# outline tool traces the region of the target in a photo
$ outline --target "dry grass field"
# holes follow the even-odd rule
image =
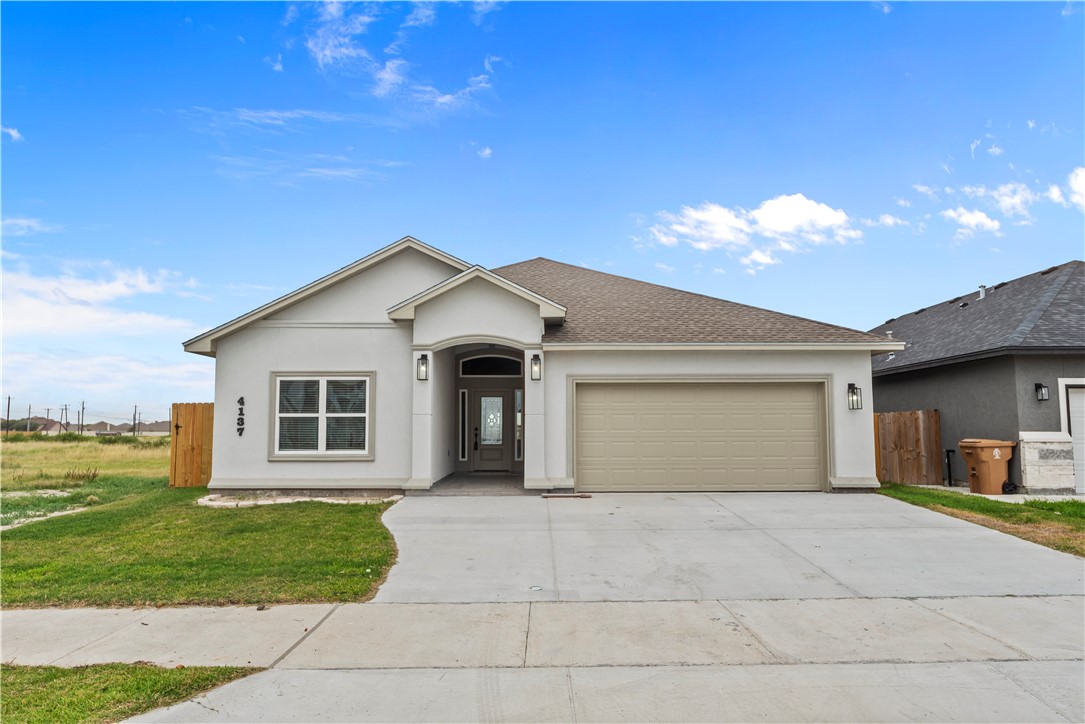
[[[0,439],[0,489],[6,492],[41,489],[66,489],[80,486],[96,470],[98,476],[115,476],[149,478],[159,478],[168,475],[170,446],[154,442],[163,438],[146,438],[137,445],[121,444],[102,444],[93,438],[76,442],[62,442],[29,440],[16,442]]]

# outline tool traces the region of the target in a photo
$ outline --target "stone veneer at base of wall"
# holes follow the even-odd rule
[[[1051,440],[1043,441],[1021,440],[1017,449],[1021,459],[1022,486],[1027,493],[1047,493],[1072,494],[1074,487],[1074,463],[1072,442]]]

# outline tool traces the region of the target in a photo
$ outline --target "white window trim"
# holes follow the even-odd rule
[[[1068,388],[1079,387],[1085,386],[1085,378],[1057,378],[1058,397],[1060,408],[1060,424],[1061,432],[1070,438],[1070,432],[1068,400]]]
[[[271,375],[269,442],[269,460],[276,461],[289,460],[302,461],[306,460],[373,461],[374,372],[337,372],[333,373],[319,372],[278,372]],[[319,382],[318,413],[279,413],[280,380],[315,380]],[[278,446],[280,421],[282,417],[305,418],[318,418],[318,448],[314,450],[280,450]],[[355,381],[364,380],[366,385],[366,411],[362,413],[327,413],[326,407],[328,381]],[[338,418],[365,418],[365,446],[363,450],[326,450],[326,422],[329,417]]]

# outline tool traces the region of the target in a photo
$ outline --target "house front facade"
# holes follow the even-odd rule
[[[454,473],[521,475],[525,488],[612,491],[841,490],[876,488],[871,408],[856,402],[871,383],[871,355],[903,347],[882,337],[538,258],[488,271],[408,237],[317,281],[185,343],[187,351],[216,358],[214,458],[210,488],[219,491],[424,489]]]

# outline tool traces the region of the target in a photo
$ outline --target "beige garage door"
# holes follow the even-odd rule
[[[576,388],[576,486],[581,491],[688,491],[821,490],[826,476],[822,385],[814,383],[579,383]]]

